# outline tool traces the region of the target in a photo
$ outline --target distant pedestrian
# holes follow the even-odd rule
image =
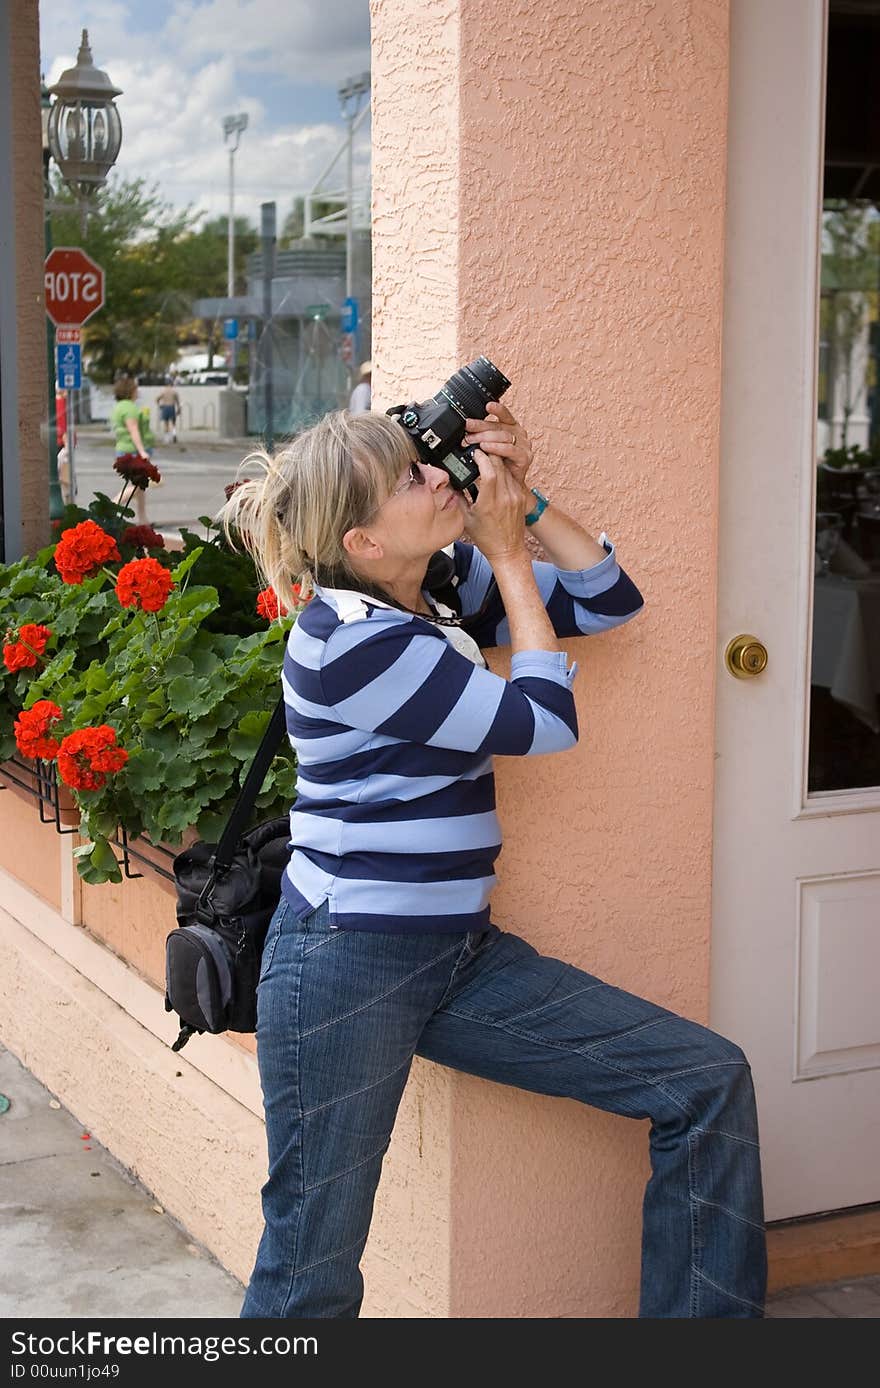
[[[139,406],[135,403],[137,395],[137,383],[133,377],[126,375],[115,383],[113,389],[116,402],[110,414],[110,426],[114,433],[117,458],[134,453],[148,463],[155,442],[151,427],[148,405]],[[139,488],[133,493],[137,524],[147,524],[145,489]],[[124,483],[115,500],[120,502],[128,484]]]
[[[182,412],[180,398],[172,382],[172,378],[167,376],[163,387],[157,395],[156,400],[159,409],[160,421],[163,427],[163,441],[177,443],[177,422]]]
[[[70,456],[67,425],[67,397],[64,391],[58,390],[55,397],[56,403],[57,470],[63,505],[68,505],[76,500],[73,489],[73,481],[71,477]],[[76,439],[76,432],[74,428],[74,443]]]
[[[350,414],[357,414],[371,411],[371,383],[372,361],[365,361],[360,368],[360,380],[351,393],[349,408]]]

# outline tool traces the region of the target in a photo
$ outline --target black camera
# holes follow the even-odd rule
[[[411,435],[421,462],[445,469],[455,490],[467,490],[473,499],[476,495],[474,484],[480,474],[472,455],[477,445],[462,446],[466,418],[485,419],[487,403],[500,399],[511,383],[486,356],[481,356],[453,374],[434,396],[421,404],[412,403],[393,407],[386,411]]]

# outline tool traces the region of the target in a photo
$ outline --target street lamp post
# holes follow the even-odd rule
[[[104,185],[121,147],[122,125],[114,100],[122,91],[113,85],[108,75],[94,66],[87,30],[83,29],[76,66],[65,71],[49,92],[57,98],[49,111],[47,134],[50,151],[66,184],[76,196],[80,207],[83,235],[86,231],[89,206],[97,190]]]
[[[58,473],[58,446],[57,437],[55,347],[54,326],[47,314],[46,321],[48,405],[49,514],[51,519],[59,519],[63,511],[63,502]],[[48,128],[51,99],[48,87],[41,82],[41,108],[44,191],[44,233],[45,253],[47,257],[52,248],[50,161],[50,151],[48,137]]]
[[[346,187],[346,298],[351,300],[353,281],[353,151],[355,126],[362,98],[370,93],[371,80],[369,72],[364,72],[357,76],[348,79],[337,89],[342,115],[348,124],[348,131],[346,153],[347,164]],[[353,358],[348,364],[349,388],[353,385],[355,365]]]
[[[52,247],[51,213],[56,207],[51,198],[50,159],[54,159],[65,183],[75,196],[80,210],[82,233],[86,234],[88,214],[97,191],[103,186],[118,156],[122,138],[121,120],[113,99],[122,92],[115,87],[106,73],[94,66],[87,30],[83,29],[76,65],[64,72],[52,88],[41,87],[45,211],[45,248],[47,256]],[[54,329],[47,319],[47,364],[49,384],[49,487],[50,519],[59,519],[63,511],[63,500],[58,478],[55,391]],[[68,439],[72,442],[74,421],[71,416],[67,420]]]
[[[235,290],[234,249],[234,157],[240,143],[241,136],[248,125],[248,113],[239,113],[224,117],[223,125],[224,143],[232,142],[229,147],[229,197],[227,279],[227,297],[232,300]],[[234,376],[237,352],[237,344],[235,339],[230,340],[230,381]]]

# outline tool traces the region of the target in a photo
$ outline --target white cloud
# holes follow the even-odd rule
[[[51,81],[57,80],[63,70],[75,64],[83,27],[89,31],[91,48],[95,64],[100,68],[107,68],[110,57],[122,54],[132,43],[131,5],[123,0],[80,0],[75,10],[57,0],[42,0],[40,7],[41,52],[50,65]],[[60,53],[67,55],[62,62],[56,55]]]
[[[344,45],[348,34],[355,52],[356,16],[366,8],[352,0],[299,0],[284,12],[265,0],[239,4],[231,0],[208,0],[205,4],[177,3],[161,35],[133,35],[136,8],[119,0],[83,0],[77,22],[89,25],[94,58],[123,92],[118,102],[124,137],[116,168],[121,176],[156,182],[164,198],[178,208],[193,205],[211,217],[228,212],[228,153],[221,126],[224,115],[244,110],[250,119],[235,159],[236,213],[259,225],[259,203],[275,199],[281,224],[295,196],[310,191],[339,147],[345,135],[342,120],[278,124],[260,98],[260,77],[242,65],[245,58],[256,67],[268,64],[267,48],[273,47],[275,70],[301,82],[304,68],[312,81],[335,63],[346,76],[369,64],[369,51],[358,53],[355,67],[342,57],[330,31],[335,21]],[[45,0],[41,10],[43,54],[52,55],[47,77],[50,86],[76,60],[76,51],[52,45],[63,32],[66,46],[72,39],[59,0]],[[369,116],[356,137],[355,184],[369,182]],[[329,181],[339,188],[345,165],[340,160]],[[285,54],[296,44],[296,60],[289,63]],[[72,37],[78,45],[78,27]]]
[[[290,0],[280,5],[277,0],[205,0],[205,4],[187,0],[178,0],[166,27],[168,41],[185,61],[209,58],[221,53],[232,53],[243,68],[268,71],[297,80],[336,82],[370,67],[369,11],[365,0]]]

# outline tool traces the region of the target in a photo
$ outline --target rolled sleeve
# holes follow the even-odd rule
[[[523,678],[536,678],[550,680],[567,688],[571,687],[578,671],[577,661],[573,663],[569,669],[567,654],[563,651],[554,652],[539,650],[529,650],[514,653],[511,660],[511,683]]]
[[[612,587],[617,580],[620,572],[616,557],[616,546],[603,531],[598,541],[606,551],[604,558],[588,568],[577,570],[556,569],[556,574],[560,583],[571,596],[586,598],[594,597]]]

